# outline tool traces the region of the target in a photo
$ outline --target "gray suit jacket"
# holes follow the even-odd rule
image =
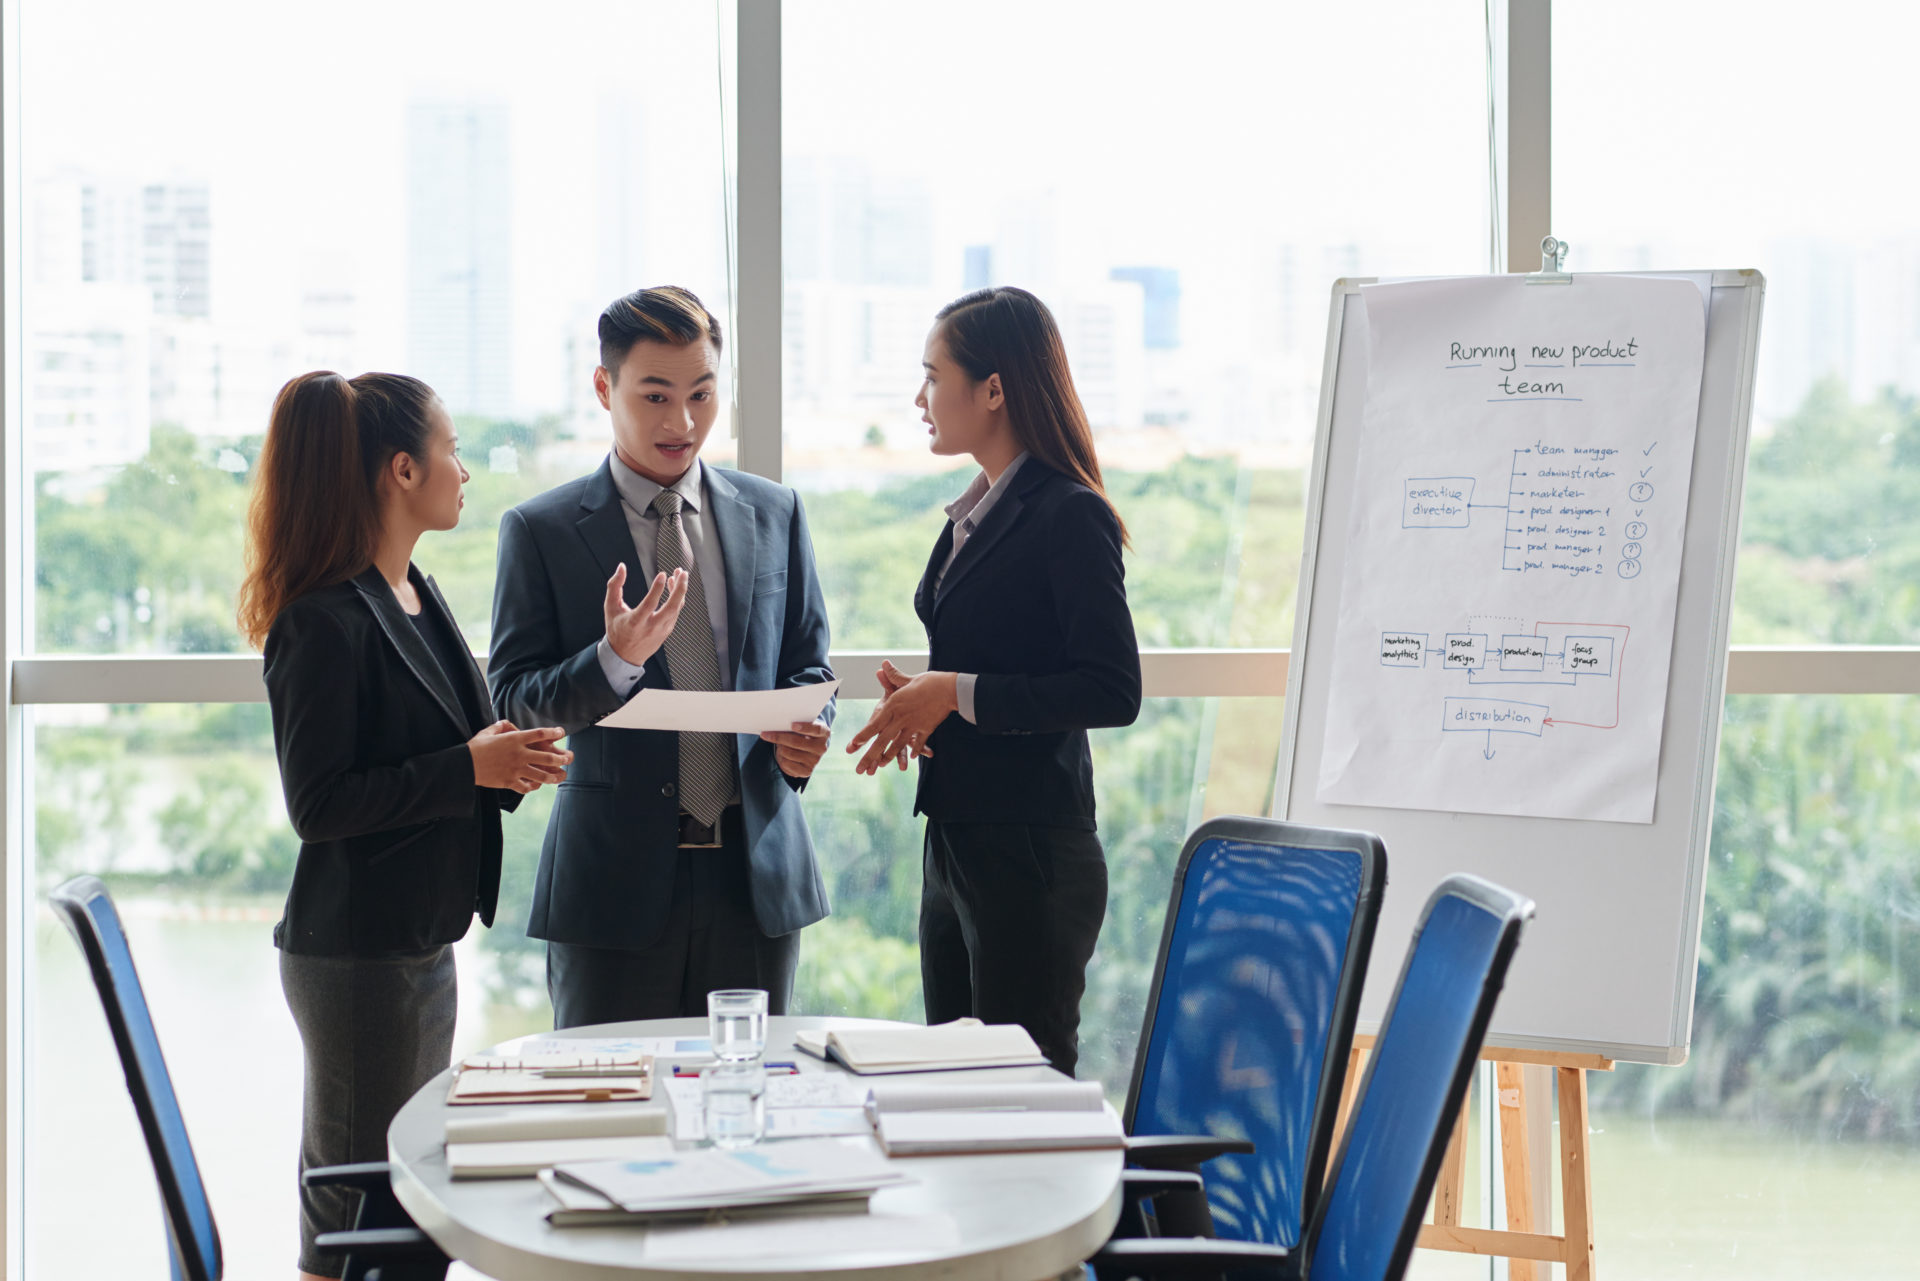
[[[528,930],[533,938],[636,951],[657,940],[666,923],[678,855],[678,735],[669,732],[596,728],[596,722],[623,704],[601,670],[595,648],[604,634],[604,585],[620,563],[629,565],[625,599],[636,605],[647,587],[610,470],[612,459],[588,477],[559,486],[508,511],[501,520],[488,678],[499,714],[523,728],[557,725],[567,730],[575,758],[558,792],[545,836]],[[801,503],[794,491],[754,475],[707,468],[707,495],[726,566],[728,645],[736,690],[765,690],[830,680],[828,622]],[[743,734],[737,738],[741,791],[757,924],[770,937],[789,933],[826,916],[829,904],[797,793],[805,784],[780,772],[770,743]],[[663,654],[654,655],[636,689],[670,686]]]

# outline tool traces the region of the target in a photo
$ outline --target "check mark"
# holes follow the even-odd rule
[[[1642,479],[1649,474],[1654,469],[1651,467],[1641,469],[1639,474]]]
[[[1643,450],[1643,456],[1647,456],[1651,454],[1652,450],[1656,447],[1658,442],[1656,441]]]

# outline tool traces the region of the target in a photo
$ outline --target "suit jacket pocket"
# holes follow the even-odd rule
[[[780,570],[758,576],[754,579],[752,592],[754,596],[767,595],[785,592],[788,571]]]
[[[404,829],[389,843],[369,855],[366,860],[367,866],[374,866],[417,844],[437,827],[438,820],[422,824],[410,831]]]

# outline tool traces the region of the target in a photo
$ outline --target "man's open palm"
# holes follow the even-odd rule
[[[676,569],[670,574],[656,574],[645,597],[631,609],[625,605],[623,591],[628,566],[623,562],[608,581],[605,600],[605,624],[608,643],[617,656],[636,667],[645,665],[673,630],[685,601],[688,578],[685,569]]]

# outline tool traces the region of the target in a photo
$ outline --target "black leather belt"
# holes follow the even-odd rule
[[[682,812],[678,815],[679,829],[679,847],[711,849],[722,847],[721,829],[725,822],[727,810],[723,812],[719,820],[712,826],[702,823],[689,813]]]

